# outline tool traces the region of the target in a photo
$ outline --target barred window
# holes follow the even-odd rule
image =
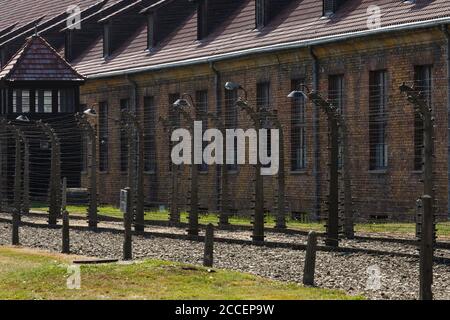
[[[38,113],[52,113],[53,111],[53,92],[50,90],[37,90],[35,96],[35,106]]]
[[[108,106],[107,102],[100,102],[99,105],[99,135],[98,134],[99,142],[99,171],[103,172],[107,171],[109,166],[108,156],[109,152],[108,145],[109,136],[108,115]]]
[[[81,136],[82,152],[81,156],[82,160],[82,172],[86,172],[88,168],[88,164],[89,146],[90,145],[88,136],[84,134],[82,128],[80,131]],[[80,104],[80,109],[82,112],[86,110],[88,105],[84,104]]]
[[[144,157],[144,170],[147,172],[155,172],[156,168],[156,138],[155,140],[156,132],[156,109],[155,100],[153,96],[145,96],[144,99],[144,151],[145,149]]]
[[[238,110],[236,104],[238,98],[238,94],[237,90],[225,90],[225,129],[236,129],[238,125]],[[234,145],[234,164],[228,166],[228,171],[235,171],[238,169],[237,164],[237,138],[235,138]]]
[[[305,112],[306,102],[304,97],[293,99],[291,106],[291,167],[293,171],[302,170],[306,168],[306,129]],[[303,80],[292,80],[292,90],[297,90],[303,82]]]
[[[169,119],[170,125],[172,129],[176,129],[180,128],[181,124],[181,118],[180,114],[176,111],[173,105],[180,97],[180,93],[172,93],[174,94],[169,94],[168,101],[169,99]],[[175,145],[175,143],[171,141],[171,138],[172,130],[168,130],[170,131],[168,138],[169,139],[168,143],[169,149],[168,155],[169,159],[169,169],[171,172],[173,165],[171,155],[171,151]]]
[[[329,83],[328,81],[329,86],[328,91],[329,101],[337,108],[341,115],[343,115],[345,110],[344,109],[344,75],[333,75],[329,77]],[[339,168],[342,168],[343,162],[343,146],[340,140],[339,142]],[[340,127],[339,132],[339,137],[342,137],[342,130]]]
[[[75,93],[74,89],[70,88],[71,89],[62,89],[58,91],[58,103],[59,101],[58,107],[58,111],[61,113],[71,113],[75,112]]]
[[[13,90],[13,98],[12,103],[13,113],[29,113],[30,111],[30,91],[28,90],[24,90],[17,89]]]
[[[206,90],[196,91],[195,99],[198,112],[196,119],[202,121],[203,130],[202,135],[202,137],[208,128],[208,119],[207,115],[208,111],[208,93]],[[202,165],[199,165],[198,168],[200,172],[207,172],[208,170],[208,165],[203,161]],[[205,149],[208,144],[208,143],[204,141],[203,144],[203,150]]]
[[[120,170],[125,173],[128,169],[128,154],[129,150],[128,145],[128,139],[127,132],[125,127],[121,125],[120,128]],[[129,99],[121,99],[120,102],[120,111],[129,110]]]
[[[271,107],[270,106],[270,82],[262,82],[257,84],[257,95],[256,102],[257,110],[263,110],[270,111]],[[262,128],[267,129],[267,152],[269,157],[271,156],[272,146],[271,135],[270,130],[272,126],[270,119],[266,118],[263,123]],[[264,166],[266,167],[270,167],[270,164]]]
[[[386,140],[387,116],[387,72],[383,70],[381,71],[374,71],[370,73],[369,86],[369,133],[370,155],[370,170],[378,170],[387,168],[388,162],[388,146]]]
[[[424,153],[424,138],[423,121],[418,113],[415,113],[414,128],[414,170],[418,171],[423,169]],[[432,104],[431,90],[432,88],[432,66],[428,65],[421,66],[415,66],[415,88],[422,92],[428,104]]]

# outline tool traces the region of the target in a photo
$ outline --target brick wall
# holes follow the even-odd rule
[[[313,49],[319,60],[319,90],[326,97],[328,88],[328,75],[344,74],[344,114],[349,132],[352,188],[357,216],[363,220],[376,215],[385,215],[398,220],[412,220],[414,216],[415,200],[422,195],[421,173],[413,170],[414,149],[413,145],[414,115],[412,107],[401,94],[399,88],[402,83],[414,81],[414,65],[433,64],[433,104],[436,116],[436,193],[438,212],[442,217],[446,216],[447,208],[447,86],[445,62],[445,42],[442,34],[436,30],[427,30],[419,32],[398,34],[329,45]],[[216,63],[215,68],[221,72],[221,89],[227,80],[237,82],[248,90],[250,104],[254,104],[256,97],[256,83],[264,81],[269,81],[271,92],[271,106],[278,110],[279,118],[285,130],[285,158],[288,204],[291,211],[313,213],[315,190],[313,147],[313,106],[308,102],[306,114],[307,126],[307,165],[304,171],[292,172],[290,154],[291,101],[286,97],[291,89],[291,79],[303,79],[311,88],[312,78],[312,59],[307,48],[299,50],[260,55]],[[215,73],[206,65],[158,71],[129,76],[138,84],[139,112],[141,122],[144,96],[154,96],[158,109],[156,118],[168,116],[169,101],[168,96],[173,93],[189,93],[194,95],[196,90],[208,90],[209,112],[216,112],[216,96]],[[369,72],[382,69],[387,70],[389,87],[387,140],[389,148],[388,170],[369,172],[369,105]],[[119,100],[132,97],[132,84],[124,78],[89,80],[81,91],[81,103],[91,106],[107,100],[111,118],[119,117]],[[172,184],[169,168],[169,134],[158,124],[156,139],[157,169],[155,174],[145,174],[146,198],[167,203]],[[102,202],[118,203],[119,189],[127,184],[126,174],[120,173],[119,158],[120,150],[118,125],[110,120],[109,171],[101,174],[99,180],[99,191]],[[229,176],[230,195],[233,207],[244,213],[251,212],[254,186],[253,182],[254,170],[253,166],[245,165]],[[200,205],[216,211],[218,191],[217,167],[210,166],[207,173],[200,175]],[[328,154],[327,121],[321,113],[319,130],[320,144],[319,174],[322,208],[327,194],[327,170]],[[273,177],[265,177],[266,208],[273,211],[277,179]],[[180,197],[185,207],[189,186],[189,168],[184,166],[176,181],[180,187]],[[245,113],[239,112],[239,128],[251,128],[251,121]],[[215,126],[210,122],[207,127]]]

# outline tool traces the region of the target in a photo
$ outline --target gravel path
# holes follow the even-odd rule
[[[319,287],[334,289],[341,289],[353,295],[363,295],[371,299],[417,299],[419,266],[416,258],[323,252],[318,252],[317,260],[316,283]],[[215,267],[236,270],[284,281],[293,281],[301,284],[304,261],[304,252],[287,249],[259,247],[243,245],[216,243],[215,248]],[[155,258],[193,264],[202,264],[203,244],[196,242],[150,237],[135,236],[133,242],[135,258]],[[123,236],[118,232],[98,232],[71,230],[71,249],[74,254],[88,256],[106,258],[121,258]],[[23,246],[59,252],[61,248],[61,231],[56,229],[22,226],[20,230],[20,238]],[[450,265],[436,264],[434,270],[435,279],[434,284],[435,299],[450,299]],[[368,278],[367,269],[372,266],[377,266],[381,272],[381,290],[366,290]],[[9,223],[0,222],[0,245],[6,245],[10,244],[11,227]],[[166,233],[169,228],[163,228]]]
[[[396,253],[402,253],[414,255],[418,255],[418,249],[417,245],[401,243],[361,240],[353,240],[341,239],[340,246],[347,248],[366,249],[384,251]],[[270,232],[266,232],[266,241],[275,242],[297,244],[306,244],[307,240],[307,236],[296,234],[286,234]],[[215,230],[215,237],[222,238],[242,240],[251,240],[252,232],[248,230],[235,230],[231,231],[219,230]],[[152,233],[168,233],[182,235],[186,233],[184,228],[167,227],[148,225],[145,230]],[[47,217],[43,215],[41,216],[23,216],[22,221],[27,222],[45,224],[47,223]],[[123,222],[101,221],[99,227],[123,230]],[[436,249],[434,253],[435,257],[442,257],[450,259],[450,250]],[[86,220],[72,219],[70,223],[73,226],[87,226]],[[0,218],[11,219],[10,214],[0,213]],[[319,239],[319,245],[323,244],[323,239]]]

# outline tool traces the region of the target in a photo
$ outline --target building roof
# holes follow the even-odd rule
[[[292,44],[310,45],[322,41],[332,41],[344,37],[353,37],[371,34],[382,31],[398,30],[404,27],[424,23],[450,23],[450,0],[416,0],[410,3],[399,0],[346,0],[332,17],[326,18],[322,17],[322,0],[293,0],[261,30],[255,30],[255,0],[242,0],[240,6],[208,36],[200,41],[197,40],[197,15],[194,9],[182,20],[177,22],[177,28],[149,52],[147,48],[147,20],[143,14],[141,27],[130,36],[128,40],[105,60],[103,56],[103,41],[101,33],[91,39],[92,43],[72,63],[77,70],[88,77],[106,76],[127,71],[138,71],[150,68],[159,68],[180,63],[211,60],[232,56],[236,53],[259,53],[270,47],[282,49]],[[12,1],[0,0],[0,31],[19,21],[17,28],[43,13],[42,7],[51,9],[44,19],[52,14],[56,15],[73,0],[50,0],[40,1],[34,0]],[[369,18],[375,12],[368,12],[368,8],[375,4],[380,8],[381,18],[381,29],[370,29],[368,25]],[[117,6],[117,15],[126,14],[124,7],[140,1],[110,0],[107,5],[124,2],[123,6]],[[95,0],[79,0],[83,7],[94,4]],[[4,3],[11,8],[11,3],[18,3],[17,8],[7,10],[1,5]],[[172,2],[189,0],[179,0],[173,1],[161,0],[169,8]],[[30,1],[36,2],[36,6],[30,5]],[[34,12],[35,7],[40,9]]]
[[[13,81],[83,81],[86,79],[79,73],[58,54],[42,37],[36,35],[31,37],[2,70],[0,74],[0,80]]]
[[[12,31],[20,28],[39,17],[43,17],[43,22],[50,20],[56,16],[67,11],[70,5],[78,5],[82,11],[83,10],[96,3],[101,2],[100,0],[0,0],[0,30],[10,27],[14,25]]]
[[[308,41],[321,38],[337,36],[348,33],[368,30],[368,7],[373,4],[373,0],[347,0],[331,18],[322,18],[322,1],[314,0],[294,0],[262,30],[255,30],[254,14],[255,10],[255,0],[243,0],[240,8],[232,15],[216,30],[205,39],[197,42],[197,15],[195,11],[186,20],[181,22],[178,29],[150,53],[146,51],[147,42],[145,25],[114,55],[106,62],[102,57],[103,38],[99,37],[95,40],[90,48],[74,64],[76,68],[88,76],[116,71],[154,66],[163,66],[169,63],[192,60],[202,57],[213,57],[234,52],[297,41]],[[416,4],[410,4],[397,0],[378,0],[377,4],[381,10],[381,27],[400,26],[405,24],[445,17],[450,18],[450,0],[416,0]]]

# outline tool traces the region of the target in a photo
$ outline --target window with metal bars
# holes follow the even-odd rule
[[[268,8],[269,0],[255,0],[255,15],[256,13],[255,20],[256,28],[259,29],[263,28],[267,23],[268,21]]]
[[[68,89],[64,89],[58,90],[58,112],[63,113],[71,113],[75,112],[75,93],[74,89],[70,88]]]
[[[120,130],[120,170],[125,173],[128,169],[128,150],[129,152],[128,143],[128,138],[127,129],[123,125],[123,121],[121,121]],[[120,111],[129,110],[129,99],[121,99],[120,102]],[[123,116],[121,114],[121,120],[123,120]]]
[[[203,128],[202,137],[208,128],[208,119],[207,115],[208,111],[208,91],[206,90],[202,90],[200,91],[196,91],[195,97],[197,109],[197,113],[196,117],[197,121],[202,121],[202,130]],[[208,166],[203,160],[202,164],[198,166],[198,170],[201,172],[207,172],[208,170]],[[208,142],[203,141],[203,150],[205,149],[208,144]]]
[[[87,135],[83,134],[83,130],[81,129],[80,128],[81,142],[82,146],[81,151],[81,157],[82,161],[81,165],[82,169],[82,172],[86,172],[88,168],[89,144],[89,140]],[[81,112],[85,111],[87,109],[87,105],[85,104],[80,104],[80,108]]]
[[[99,140],[99,171],[103,172],[107,171],[109,167],[109,150],[108,146],[109,136],[108,113],[108,106],[107,102],[99,102],[99,116],[98,120],[99,130],[98,138]]]
[[[420,66],[415,66],[414,70],[415,72],[415,88],[422,92],[425,99],[427,103],[431,106],[432,102],[432,97],[431,93],[432,87],[432,65],[422,65]],[[424,152],[424,138],[423,121],[418,113],[416,111],[414,122],[414,170],[418,171],[423,170]]]
[[[147,172],[156,172],[156,110],[155,100],[153,96],[145,96],[144,99],[144,152],[144,170]]]
[[[225,114],[225,129],[237,129],[238,123],[238,110],[236,104],[238,97],[238,90],[225,90],[225,102],[224,108]],[[237,161],[238,160],[237,155],[238,148],[237,147],[237,138],[235,138],[234,145],[234,164],[230,164],[227,166],[229,171],[237,171],[238,168]]]
[[[169,121],[171,128],[169,131],[169,137],[168,135],[169,143],[168,142],[169,150],[168,154],[169,160],[169,170],[172,171],[173,165],[171,154],[172,150],[175,145],[175,143],[171,141],[171,135],[173,130],[180,128],[181,124],[181,117],[179,113],[175,109],[173,105],[179,98],[180,100],[180,93],[172,93],[174,94],[169,94],[168,101],[169,99]]]
[[[306,168],[307,159],[306,150],[306,127],[305,114],[306,102],[304,97],[293,99],[291,106],[291,167],[292,171],[297,171],[302,170]],[[302,80],[292,80],[292,90],[297,90],[305,82]]]
[[[85,135],[81,135],[81,161],[82,159],[81,166],[82,172],[86,172],[88,167],[88,149],[89,145],[87,136]]]
[[[388,99],[387,94],[387,90],[388,86],[387,81],[387,73],[384,69],[383,70],[370,72],[369,87],[369,137],[370,159],[370,170],[381,170],[387,168],[388,164],[388,145],[386,140],[387,118],[387,103]]]
[[[344,113],[344,75],[330,75],[328,81],[328,94],[329,100],[332,104],[332,105],[336,107],[342,116]],[[342,132],[342,128],[339,128],[339,168],[342,168],[343,162],[343,146],[341,142]]]
[[[257,90],[256,105],[258,111],[270,111],[270,82],[262,82],[257,84]],[[272,145],[270,128],[272,128],[272,121],[267,117],[263,119],[262,128],[267,130],[267,151],[269,158],[271,155]],[[271,166],[268,163],[267,167]]]
[[[12,105],[12,112],[15,113],[29,113],[30,111],[30,91],[28,90],[15,89],[13,90]]]
[[[53,109],[53,92],[50,90],[36,90],[35,97],[35,106],[36,112],[41,113],[52,113]]]

